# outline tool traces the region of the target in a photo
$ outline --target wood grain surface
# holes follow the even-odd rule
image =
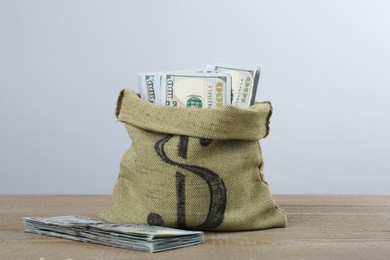
[[[33,234],[25,233],[21,217],[26,216],[42,216],[79,215],[95,217],[110,204],[110,196],[106,195],[0,195],[0,259],[35,259],[39,260],[58,259],[70,260],[77,259],[217,259],[390,259],[390,196],[309,195],[276,195],[275,199],[281,208],[288,213],[288,224],[287,228],[245,232],[206,232],[206,242],[200,245],[153,254],[79,242]]]

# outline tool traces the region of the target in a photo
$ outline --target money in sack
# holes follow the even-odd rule
[[[122,90],[117,102],[116,115],[120,121],[124,123],[132,142],[131,146],[125,153],[120,164],[120,172],[112,196],[112,206],[98,216],[104,220],[116,223],[136,223],[197,230],[234,231],[264,229],[286,226],[286,214],[275,203],[263,173],[263,161],[259,140],[269,134],[269,121],[272,111],[270,102],[259,102],[246,109],[228,105],[221,106],[217,108],[204,108],[200,109],[159,106],[140,99],[136,93],[130,90]]]

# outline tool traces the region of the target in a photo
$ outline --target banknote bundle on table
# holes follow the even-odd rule
[[[122,225],[105,222],[101,220],[88,217],[78,216],[60,216],[56,217],[41,218],[31,217],[24,217],[23,220],[27,232],[57,237],[84,242],[94,243],[134,250],[150,252],[157,252],[194,245],[204,242],[204,234],[200,231],[190,231],[156,226],[129,224]]]
[[[254,103],[258,86],[260,71],[260,66],[256,65],[234,65],[210,64],[202,68],[189,70],[166,72],[154,72],[138,73],[140,97],[154,104],[178,107],[197,108],[213,108],[224,105],[233,105],[243,108],[247,108]]]

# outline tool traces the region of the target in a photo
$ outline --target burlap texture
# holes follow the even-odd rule
[[[227,106],[211,109],[193,109],[158,106],[141,99],[132,90],[123,90],[118,98],[116,114],[119,120],[124,123],[132,141],[132,145],[126,152],[121,160],[119,176],[113,192],[111,208],[100,214],[100,218],[113,223],[138,223],[191,229],[228,231],[249,230],[286,226],[286,214],[275,204],[268,186],[264,179],[262,154],[258,140],[268,135],[269,129],[269,119],[273,110],[269,102],[257,103],[246,110],[233,106]]]

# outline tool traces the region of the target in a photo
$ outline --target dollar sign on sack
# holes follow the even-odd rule
[[[168,157],[165,151],[165,145],[174,135],[169,135],[156,142],[155,146],[155,150],[160,158],[166,163],[188,171],[202,178],[208,187],[210,199],[209,210],[206,218],[203,223],[195,227],[190,227],[193,229],[203,229],[201,230],[216,228],[223,222],[226,205],[226,187],[221,177],[216,173],[207,168],[194,165],[189,165],[177,162]],[[186,228],[186,209],[185,186],[185,182],[186,178],[184,174],[176,170],[176,184],[177,206],[177,224],[179,228]],[[188,146],[189,136],[180,136],[177,152],[180,157],[184,159],[187,159]],[[164,222],[162,217],[157,213],[152,213],[148,214],[147,221],[149,225],[163,225]],[[208,146],[213,140],[200,138],[198,143],[202,146]]]

